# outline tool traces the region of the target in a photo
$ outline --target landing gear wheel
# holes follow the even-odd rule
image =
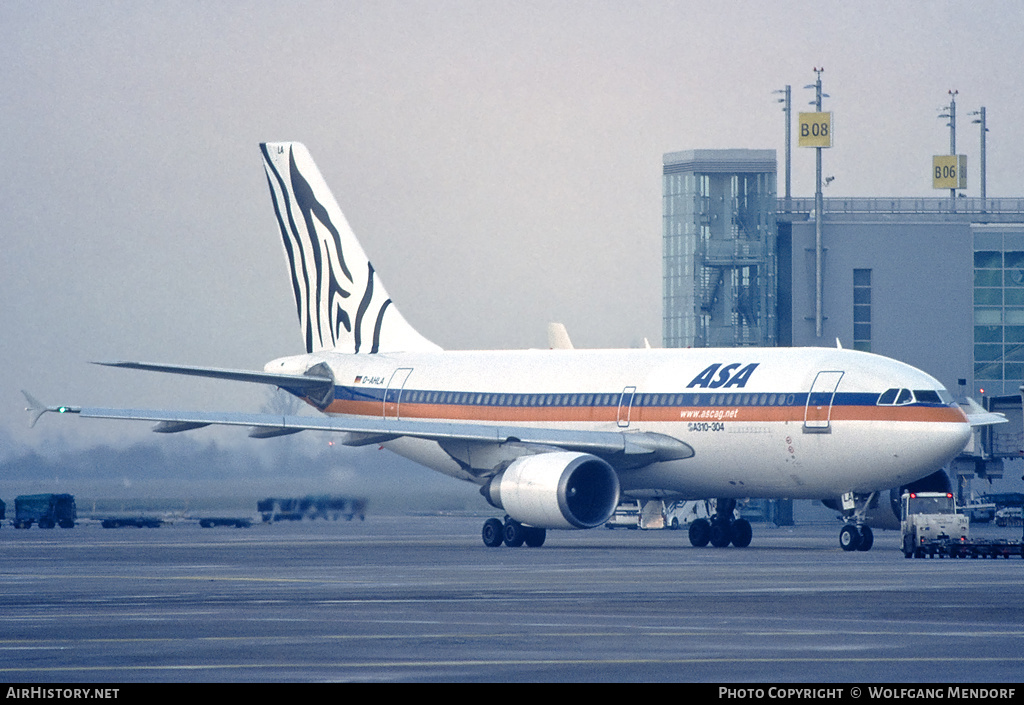
[[[504,539],[503,534],[503,524],[498,518],[491,518],[484,522],[482,532],[482,536],[484,544],[489,547],[498,547],[502,545]]]
[[[525,526],[514,520],[510,519],[504,524],[503,531],[503,539],[506,546],[514,548],[522,546],[526,539],[527,530]]]
[[[732,542],[732,534],[730,524],[724,521],[716,520],[711,523],[710,538],[710,542],[712,546],[721,548],[726,547]]]
[[[866,526],[859,527],[860,541],[857,547],[857,550],[863,552],[869,551],[873,545],[873,533],[870,527]]]
[[[861,542],[861,535],[856,526],[851,524],[847,524],[841,529],[839,540],[841,548],[845,551],[853,551],[857,549]]]
[[[711,532],[711,524],[705,519],[695,519],[690,525],[688,533],[691,545],[695,547],[703,547],[707,546],[710,540]]]
[[[524,527],[525,534],[525,545],[529,547],[538,547],[542,546],[546,538],[546,529],[534,527]]]
[[[731,526],[732,544],[738,548],[745,548],[751,543],[752,537],[752,528],[749,521],[741,518],[733,522]]]

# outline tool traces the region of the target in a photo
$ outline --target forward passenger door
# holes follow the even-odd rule
[[[837,389],[844,372],[840,371],[819,371],[816,376],[807,397],[805,408],[805,418],[803,428],[803,433],[831,433],[831,428],[830,424],[832,407]]]

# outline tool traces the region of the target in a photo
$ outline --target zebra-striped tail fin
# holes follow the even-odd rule
[[[392,302],[305,146],[296,142],[262,143],[261,148],[275,212],[291,274],[291,280],[307,353],[325,350],[355,353],[440,350],[438,346],[426,339],[407,323]]]

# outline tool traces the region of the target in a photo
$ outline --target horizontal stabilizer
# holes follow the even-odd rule
[[[94,364],[112,367],[158,372],[273,385],[307,396],[322,396],[329,391],[333,391],[334,380],[329,376],[310,374],[298,374],[276,373],[258,371],[200,367],[170,364],[123,361],[95,362]]]
[[[47,412],[62,413],[78,413],[78,408],[67,406],[48,406],[43,404],[28,392],[22,389],[23,395],[30,405],[24,409],[30,414],[30,427],[34,427],[36,423],[43,414]]]

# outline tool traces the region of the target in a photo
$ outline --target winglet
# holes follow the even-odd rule
[[[1000,424],[1009,422],[1004,414],[988,411],[976,401],[972,398],[966,397],[967,407],[965,414],[972,427],[984,426]]]
[[[550,349],[565,349],[570,350],[574,348],[566,328],[563,323],[553,322],[548,322],[547,335]]]
[[[46,412],[63,413],[80,413],[80,408],[65,406],[46,406],[25,390],[21,391],[30,405],[24,409],[30,414],[30,428],[35,426],[40,417]]]

